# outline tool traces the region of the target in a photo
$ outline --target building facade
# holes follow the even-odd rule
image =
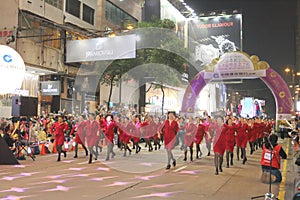
[[[137,22],[141,20],[141,2],[136,0],[123,1],[113,0],[41,0],[37,1],[33,0],[21,0],[17,1],[7,1],[3,2],[0,10],[1,19],[7,19],[0,22],[0,44],[7,45],[15,49],[22,57],[26,66],[26,74],[21,90],[15,93],[0,96],[2,108],[7,111],[2,116],[10,116],[9,110],[11,110],[10,100],[12,95],[19,95],[39,97],[39,114],[43,111],[48,112],[56,112],[60,110],[66,109],[71,113],[74,109],[81,110],[83,98],[81,94],[77,94],[74,88],[74,83],[78,70],[81,65],[95,65],[92,63],[72,63],[70,64],[65,62],[65,52],[67,40],[71,40],[86,39],[94,37],[103,37],[107,36],[108,31],[120,29],[124,21],[128,20]],[[40,84],[51,81],[59,81],[60,93],[55,95],[48,95],[41,92]],[[95,101],[99,101],[99,94]]]

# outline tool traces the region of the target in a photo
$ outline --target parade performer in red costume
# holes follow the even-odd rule
[[[246,153],[246,148],[248,140],[248,124],[247,119],[243,118],[240,118],[239,122],[237,126],[237,134],[236,138],[237,152],[237,160],[239,160],[239,155],[240,157],[239,150],[241,150],[241,159],[243,159],[243,163],[244,165],[247,160]]]
[[[128,144],[130,143],[131,135],[130,133],[135,129],[135,126],[130,122],[128,117],[125,117],[124,119],[124,123],[122,123],[121,129],[119,126],[120,139],[122,143],[124,150],[124,155],[123,155],[125,158],[127,150],[129,151],[129,155],[131,155],[132,150],[129,148]]]
[[[206,146],[208,150],[208,152],[207,156],[210,156],[211,147],[213,136],[213,134],[210,128],[211,122],[211,117],[209,116],[207,116],[206,120],[203,124],[205,127],[206,135],[205,133],[205,138]]]
[[[189,122],[186,124],[185,124],[184,128],[186,132],[184,136],[184,159],[182,160],[186,161],[187,159],[187,149],[189,146],[190,154],[190,160],[193,161],[193,148],[195,136],[197,131],[197,127],[194,123],[194,121],[193,117],[189,117]]]
[[[135,115],[132,122],[134,124],[135,128],[132,132],[131,134],[132,134],[133,145],[133,149],[136,149],[136,154],[138,154],[140,152],[141,148],[139,145],[140,137],[141,133],[140,135],[140,128],[141,124],[140,121],[140,117],[139,115]]]
[[[168,118],[164,123],[162,129],[164,129],[164,143],[167,153],[168,160],[167,161],[167,166],[166,168],[167,170],[171,168],[171,164],[170,166],[171,160],[173,161],[172,163],[175,168],[176,164],[176,161],[173,155],[172,150],[174,148],[176,140],[176,135],[179,129],[178,124],[175,119],[175,115],[176,116],[174,111],[169,111],[168,114]]]
[[[75,132],[75,154],[74,158],[77,158],[78,156],[78,146],[80,143],[85,151],[87,157],[88,155],[88,151],[85,145],[85,127],[84,116],[79,116],[78,118],[78,122],[76,124],[73,128],[71,133],[69,134],[74,134]]]
[[[52,126],[51,130],[54,130],[55,141],[56,143],[56,147],[58,154],[58,158],[57,160],[58,162],[61,161],[61,153],[63,153],[65,158],[67,155],[65,150],[62,150],[62,148],[64,144],[65,138],[65,134],[68,129],[68,124],[63,120],[63,116],[58,116],[58,121]]]
[[[104,160],[108,161],[110,158],[110,154],[112,159],[113,157],[114,159],[115,154],[113,150],[114,144],[114,129],[118,127],[117,126],[115,122],[114,123],[112,114],[107,114],[106,117],[106,125],[105,134],[106,138],[107,152],[106,159]]]
[[[213,128],[216,134],[213,141],[214,160],[214,162],[216,170],[215,174],[218,175],[219,171],[222,172],[223,172],[222,167],[223,161],[223,157],[225,150],[226,144],[225,139],[226,141],[226,128],[224,127],[223,118],[219,117],[218,117],[215,125],[213,125]]]
[[[196,148],[196,158],[199,159],[202,155],[201,148],[200,150],[200,145],[203,139],[203,138],[206,134],[205,130],[205,126],[202,124],[202,120],[199,118],[198,117],[199,122],[198,120],[198,125],[196,134],[195,138]]]
[[[233,122],[231,118],[229,118],[226,123],[225,125],[224,123],[224,127],[226,130],[226,135],[225,140],[226,146],[225,151],[226,149],[226,160],[227,164],[226,167],[229,168],[229,156],[230,158],[230,165],[233,165],[233,155],[234,157],[233,151],[235,143],[235,134],[236,128],[234,123],[233,125]]]
[[[94,154],[95,160],[99,159],[98,158],[98,155],[96,151],[94,151],[94,147],[96,146],[97,140],[100,134],[100,127],[98,122],[96,122],[95,118],[95,114],[91,113],[90,115],[89,113],[89,121],[88,119],[85,123],[86,133],[87,146],[88,145],[90,155],[88,164],[92,163],[92,160]]]

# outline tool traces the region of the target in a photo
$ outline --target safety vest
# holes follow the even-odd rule
[[[273,149],[272,156],[272,160],[271,167],[278,169],[280,169],[280,164],[281,160],[279,152],[280,152],[281,147],[280,145],[276,145]],[[263,146],[263,150],[260,164],[264,166],[270,166],[271,156],[271,150],[266,148],[264,144]]]

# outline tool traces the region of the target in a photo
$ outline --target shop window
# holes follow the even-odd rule
[[[85,4],[83,4],[83,21],[84,21],[90,24],[94,25],[94,15],[95,11],[94,9],[90,7]]]
[[[66,0],[66,12],[68,12],[68,13],[77,17],[80,18],[80,5],[81,5],[80,1],[76,0]]]
[[[45,28],[43,32],[44,32],[44,35],[52,35],[50,36],[44,36],[43,39],[45,45],[51,47],[55,48],[60,49],[61,45],[61,37],[60,30],[56,28],[46,27],[48,28]]]
[[[106,8],[105,12],[106,19],[107,21],[112,23],[116,25],[121,25],[122,21],[124,21],[137,22],[138,20],[133,17],[126,12],[115,5],[109,1],[106,1]]]
[[[61,10],[62,10],[63,6],[63,0],[45,0],[45,2]]]

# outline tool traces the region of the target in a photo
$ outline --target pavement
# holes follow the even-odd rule
[[[88,159],[81,150],[79,154],[79,158],[73,159],[74,152],[69,152],[67,158],[63,158],[61,162],[56,162],[56,154],[50,154],[37,157],[36,161],[32,161],[29,157],[25,161],[20,161],[20,165],[12,166],[0,166],[0,200],[20,199],[39,200],[68,199],[77,200],[86,200],[143,199],[149,200],[152,199],[180,199],[231,200],[251,199],[251,197],[263,195],[268,192],[269,188],[268,184],[263,184],[260,180],[261,173],[260,162],[261,150],[257,150],[253,155],[248,155],[248,160],[246,164],[242,165],[241,161],[234,160],[234,166],[227,168],[223,167],[224,172],[218,175],[214,175],[215,170],[213,162],[213,156],[206,156],[192,162],[183,162],[183,153],[178,147],[173,151],[178,165],[170,170],[165,170],[166,162],[166,154],[163,148],[157,151],[149,152],[144,147],[139,154],[133,154],[123,158],[123,152],[115,147],[116,157],[109,161],[104,161],[106,151],[102,152],[99,159],[88,165]],[[292,180],[286,179],[283,187],[279,188],[278,184],[272,185],[272,191],[287,194],[285,186],[289,184]],[[208,154],[204,143],[200,145],[204,155]],[[287,140],[281,141],[285,146]],[[249,147],[246,152],[249,153]]]

